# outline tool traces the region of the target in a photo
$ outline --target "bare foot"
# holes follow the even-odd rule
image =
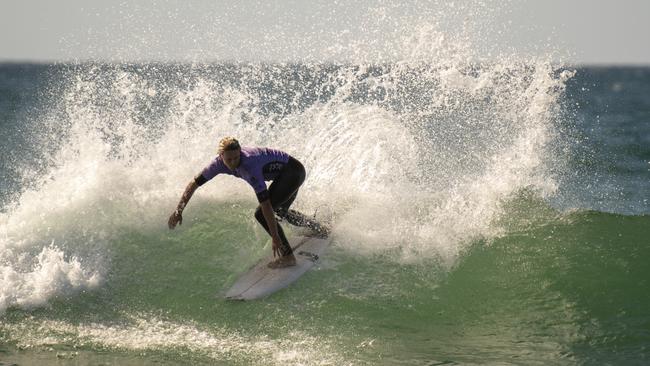
[[[296,259],[294,255],[290,254],[291,255],[283,256],[273,261],[268,263],[267,267],[273,269],[290,267],[291,266],[295,266],[296,264]]]

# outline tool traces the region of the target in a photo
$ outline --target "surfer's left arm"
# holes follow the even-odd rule
[[[280,248],[282,244],[277,228],[277,223],[271,202],[270,198],[260,202],[261,209],[269,229],[272,239],[272,245],[274,257],[277,255],[280,256]]]

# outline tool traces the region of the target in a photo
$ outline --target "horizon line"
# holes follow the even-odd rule
[[[94,59],[58,59],[0,58],[0,65],[16,65],[20,64],[27,65],[55,65],[84,64],[143,64],[171,64],[182,65],[205,64],[294,64],[306,63],[339,64],[353,63],[355,61],[347,60],[321,60],[317,61],[311,60],[246,60],[224,59],[202,60],[188,61],[190,60],[161,60],[157,59],[145,60],[146,59],[136,60]],[[551,60],[551,63],[567,67],[650,67],[650,61],[645,62],[593,61],[572,61],[568,62],[556,61]],[[392,63],[390,61],[378,62],[378,64]],[[487,62],[491,61],[478,61],[478,63]],[[404,62],[402,61],[391,61],[393,62]]]

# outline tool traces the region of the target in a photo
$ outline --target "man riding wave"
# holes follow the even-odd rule
[[[168,223],[169,228],[173,229],[178,224],[182,224],[182,213],[196,189],[219,174],[228,174],[245,180],[255,191],[259,203],[254,216],[272,238],[272,248],[274,257],[279,257],[267,265],[271,268],[281,268],[296,265],[296,259],[282,228],[276,219],[275,215],[294,225],[310,228],[316,236],[325,237],[329,234],[329,230],[314,220],[297,211],[289,209],[296,197],[300,186],[304,181],[306,175],[304,166],[296,159],[285,152],[276,149],[257,147],[241,147],[238,141],[232,137],[225,137],[220,142],[217,157],[198,175],[187,186],[176,209],[169,218]],[[267,189],[266,181],[273,181]]]

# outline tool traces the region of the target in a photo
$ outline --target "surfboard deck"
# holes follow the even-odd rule
[[[330,243],[330,238],[300,237],[294,237],[292,241],[297,243],[293,248],[296,259],[296,265],[290,267],[274,269],[268,268],[266,265],[274,259],[272,254],[262,259],[249,270],[240,277],[225,294],[225,298],[229,300],[250,300],[259,299],[270,295],[288,286],[295,281],[316,264],[318,263],[321,255]]]

